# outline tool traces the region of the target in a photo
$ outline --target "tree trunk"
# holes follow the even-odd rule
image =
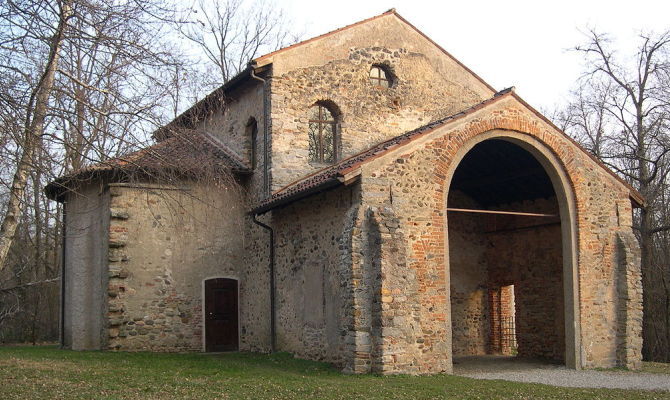
[[[648,360],[654,359],[655,348],[658,341],[658,333],[652,308],[654,302],[652,290],[650,290],[653,286],[653,272],[652,241],[649,232],[651,225],[651,215],[645,206],[640,213],[640,241],[642,277],[643,297],[643,359]]]
[[[64,1],[60,10],[59,23],[49,43],[49,54],[45,69],[38,83],[33,92],[26,117],[22,150],[12,182],[10,190],[6,213],[0,225],[0,270],[4,268],[9,250],[13,242],[23,207],[23,200],[27,184],[28,176],[33,163],[33,159],[42,136],[51,92],[54,84],[60,51],[67,22],[71,14],[70,1]]]

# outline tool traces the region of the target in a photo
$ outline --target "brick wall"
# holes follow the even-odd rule
[[[452,161],[464,144],[486,132],[499,132],[521,143],[529,143],[559,161],[557,167],[567,175],[567,191],[574,193],[575,202],[565,206],[574,208],[577,254],[575,296],[578,300],[577,311],[577,363],[585,367],[610,367],[624,362],[617,355],[618,348],[630,349],[639,359],[639,343],[628,335],[626,341],[617,340],[617,327],[621,302],[616,293],[617,260],[614,246],[618,232],[631,233],[631,210],[628,189],[597,165],[568,139],[528,110],[513,97],[508,97],[479,112],[475,112],[448,126],[363,166],[361,186],[363,207],[392,207],[399,220],[405,242],[396,244],[407,254],[405,268],[413,272],[419,285],[416,300],[420,306],[416,310],[413,301],[405,300],[398,306],[406,312],[417,313],[413,323],[405,322],[417,335],[414,343],[404,346],[403,360],[410,359],[411,369],[403,365],[396,370],[424,373],[449,371],[451,367],[450,318],[448,311],[449,290],[446,265],[449,254],[445,246],[446,215],[445,210],[446,177],[456,166]],[[639,314],[637,307],[641,299],[636,289],[628,292],[634,299],[626,306],[628,323],[635,325]],[[561,291],[556,283],[533,274],[528,278],[535,283],[544,282],[560,295]],[[402,335],[389,334],[384,341],[402,341]],[[636,267],[633,260],[623,269],[635,271]],[[634,273],[626,278],[634,286]],[[553,348],[548,351],[554,356],[561,352]],[[556,256],[546,265],[556,266]],[[384,355],[393,355],[392,348]],[[419,340],[422,348],[418,350]]]

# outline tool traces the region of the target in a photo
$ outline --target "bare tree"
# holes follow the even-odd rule
[[[270,52],[286,45],[295,40],[295,35],[291,34],[288,21],[280,8],[264,0],[250,2],[242,0],[197,0],[184,20],[188,22],[183,25],[181,30],[185,38],[197,45],[215,71],[207,83],[210,89],[217,87],[226,82],[246,67],[247,63],[261,52]]]
[[[11,245],[15,236],[21,210],[22,199],[25,191],[32,160],[44,132],[44,125],[47,114],[50,96],[53,87],[61,49],[68,21],[72,15],[72,1],[66,0],[55,4],[35,3],[31,2],[19,3],[7,2],[8,7],[4,10],[4,29],[14,32],[19,31],[16,35],[3,38],[2,42],[11,50],[23,45],[22,40],[37,34],[26,29],[21,29],[20,21],[39,23],[39,34],[45,29],[46,21],[41,21],[43,12],[52,13],[57,22],[52,31],[47,33],[48,56],[44,65],[37,75],[37,80],[31,91],[24,116],[24,128],[21,146],[22,150],[13,178],[9,194],[9,198],[0,228],[0,268],[3,268]],[[31,15],[36,16],[35,20],[26,21]],[[13,66],[4,66],[11,70]],[[20,73],[19,69],[12,72]],[[43,9],[48,6],[50,10]]]
[[[194,100],[206,90],[216,87],[245,67],[248,60],[262,52],[273,50],[287,43],[289,25],[276,8],[261,2],[249,6],[241,0],[231,0],[222,3],[201,1],[186,13],[179,14],[174,5],[163,1],[43,0],[0,0],[0,217],[0,319],[13,322],[0,325],[0,338],[14,339],[48,337],[39,330],[52,332],[58,302],[57,289],[60,261],[57,250],[62,230],[60,206],[46,199],[42,188],[55,177],[124,154],[147,143],[151,132],[179,113],[186,100]],[[187,62],[179,48],[175,26],[199,49]],[[142,171],[140,177],[172,182],[176,176],[169,172]],[[203,71],[204,64],[211,65],[210,71]],[[177,22],[177,14],[187,16]],[[186,142],[191,135],[184,133]]]
[[[171,88],[163,82],[169,81],[171,68],[182,61],[179,53],[160,38],[175,34],[171,30],[174,11],[168,3],[156,1],[46,0],[10,0],[0,2],[0,157],[0,215],[2,219],[0,234],[0,315],[13,321],[0,325],[0,340],[45,337],[44,332],[57,332],[58,287],[59,263],[58,249],[61,229],[59,205],[48,201],[41,189],[55,177],[95,162],[102,162],[148,141],[150,132],[167,120],[165,95]]]
[[[65,170],[81,168],[86,162],[103,160],[128,149],[130,144],[147,139],[142,134],[152,130],[161,123],[164,92],[168,87],[155,83],[164,79],[163,67],[175,62],[174,49],[161,47],[156,40],[166,32],[165,19],[172,12],[160,2],[81,0],[12,0],[0,4],[0,51],[3,62],[0,66],[0,79],[14,83],[11,89],[0,93],[0,101],[14,109],[23,120],[21,132],[13,133],[18,156],[0,229],[0,269],[4,265],[17,229],[29,176],[36,171],[36,155],[59,157],[65,152]],[[45,147],[61,149],[55,153],[43,153]]]
[[[585,145],[588,149],[640,191],[646,200],[636,216],[635,229],[640,242],[644,293],[644,345],[643,354],[646,359],[670,361],[670,295],[668,277],[670,259],[658,251],[670,244],[661,240],[670,231],[666,203],[670,165],[670,31],[657,35],[640,34],[640,43],[634,56],[628,59],[617,54],[612,47],[612,41],[605,35],[590,30],[587,43],[575,49],[585,55],[587,70],[580,83],[580,87],[559,123],[567,127],[568,132]]]

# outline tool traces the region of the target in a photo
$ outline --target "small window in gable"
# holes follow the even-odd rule
[[[381,66],[375,65],[370,70],[370,76],[369,74],[370,83],[374,86],[382,87],[384,88],[388,88],[392,86],[392,77],[389,71],[385,68]]]
[[[312,162],[332,163],[336,161],[337,157],[337,122],[334,114],[329,107],[321,103],[316,103],[309,109],[309,126],[308,130],[309,138],[309,157]]]

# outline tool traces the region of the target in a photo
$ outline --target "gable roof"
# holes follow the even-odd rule
[[[436,130],[510,96],[514,98],[572,142],[575,146],[627,188],[631,199],[638,205],[644,205],[644,199],[640,193],[628,183],[607,167],[599,160],[585,149],[577,142],[566,134],[540,113],[530,106],[517,95],[511,87],[498,92],[494,96],[460,112],[444,118],[437,120],[411,131],[380,143],[364,151],[344,159],[333,165],[324,168],[285,186],[257,205],[251,212],[257,214],[261,214],[276,208],[296,201],[325,190],[346,183],[352,179],[347,176],[358,170],[361,166]]]
[[[492,92],[497,92],[494,88],[429,37],[409,22],[393,8],[383,13],[337,29],[299,42],[260,56],[250,61],[246,68],[220,87],[216,89],[192,106],[183,112],[166,125],[156,130],[152,135],[156,140],[162,140],[171,136],[170,129],[178,127],[192,128],[193,123],[203,118],[213,107],[220,106],[223,102],[226,93],[251,79],[252,72],[257,74],[261,73],[266,65],[271,64],[271,58],[276,55],[334,35],[336,34],[387,16],[393,16],[405,24],[442,52],[446,56],[470,74]]]
[[[82,168],[60,177],[49,183],[45,188],[46,196],[57,201],[66,192],[83,183],[104,175],[113,176],[119,179],[126,178],[134,174],[141,174],[147,176],[154,176],[166,172],[174,173],[180,176],[201,176],[206,173],[220,174],[224,171],[229,171],[237,173],[250,173],[250,168],[230,149],[213,136],[206,133],[186,132],[173,136],[146,148],[118,157]]]
[[[362,165],[379,157],[392,150],[407,144],[417,138],[429,133],[451,121],[458,119],[497,101],[498,99],[511,92],[511,88],[498,92],[492,97],[456,114],[437,120],[411,131],[380,143],[364,151],[344,159],[333,165],[324,168],[295,182],[289,184],[278,190],[251,211],[259,214],[308,196],[317,191],[321,191],[327,188],[339,185],[346,174],[353,171]]]
[[[442,47],[408,21],[397,12],[394,7],[383,13],[331,31],[318,36],[307,39],[264,55],[258,57],[250,61],[250,65],[255,66],[262,66],[272,61],[263,63],[278,54],[280,54],[288,50],[297,48],[305,45],[334,35],[350,29],[373,21],[388,16],[394,16],[405,24],[433,45],[449,58],[474,77],[491,91],[496,93],[496,90],[479,76],[452,55]]]

